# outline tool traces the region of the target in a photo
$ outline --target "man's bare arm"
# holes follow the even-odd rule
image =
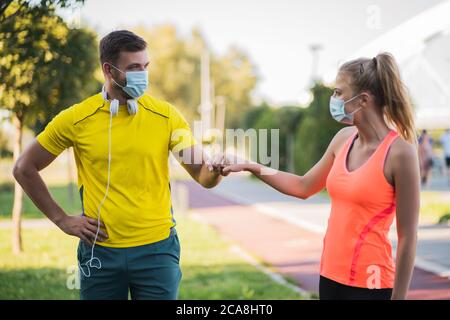
[[[181,164],[194,180],[198,182],[201,185],[206,188],[212,188],[216,186],[221,180],[221,175],[227,175],[222,173],[223,165],[220,164],[220,159],[214,159],[214,161],[208,158],[204,153],[200,145],[195,145],[184,149],[178,152],[173,152],[174,155]],[[223,157],[221,154],[220,156],[222,159]]]
[[[76,236],[88,243],[92,243],[97,229],[97,220],[83,216],[69,216],[64,211],[51,196],[47,187],[41,177],[39,171],[48,166],[57,157],[41,146],[36,139],[25,150],[14,165],[13,174],[16,179],[33,202],[45,215],[63,231],[70,235]],[[103,242],[107,237],[106,233],[100,229],[98,239]],[[104,228],[102,222],[100,226]]]

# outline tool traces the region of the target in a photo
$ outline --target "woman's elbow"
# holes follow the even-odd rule
[[[293,191],[285,194],[292,196],[293,196],[299,199],[304,200],[308,199],[308,198],[312,195],[302,190],[295,190]]]
[[[311,197],[314,193],[313,193],[309,184],[305,183],[304,178],[300,176],[297,184],[295,186],[289,193],[290,195],[300,199],[305,200]]]
[[[415,247],[418,239],[417,229],[413,230],[398,230],[397,234],[399,246],[410,246]]]
[[[312,196],[308,194],[303,194],[296,197],[302,200],[306,200]]]

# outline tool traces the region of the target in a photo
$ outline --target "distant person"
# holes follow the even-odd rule
[[[342,65],[336,77],[336,86],[330,101],[330,113],[335,120],[350,125],[335,135],[322,158],[303,176],[277,171],[273,175],[261,174],[270,170],[257,163],[245,163],[231,164],[223,169],[223,173],[249,171],[263,181],[282,193],[305,199],[326,188],[331,198],[331,214],[328,221],[320,267],[320,278],[319,291],[320,299],[406,299],[414,265],[419,211],[420,179],[412,108],[393,56],[387,53],[382,53],[371,59],[363,58],[350,61]],[[394,263],[388,232],[395,217],[397,224],[398,243],[397,257]]]
[[[418,150],[419,156],[420,172],[422,185],[428,185],[429,179],[433,165],[433,154],[432,139],[428,134],[427,130],[423,130],[421,134],[418,139],[419,146]]]
[[[102,92],[94,95],[60,112],[37,137],[15,163],[14,176],[39,209],[66,234],[80,238],[77,252],[81,284],[80,293],[81,299],[128,299],[129,293],[132,299],[176,299],[182,274],[179,264],[180,256],[180,244],[175,227],[176,223],[172,211],[168,161],[169,152],[173,153],[192,177],[204,187],[211,188],[221,182],[220,169],[206,162],[201,146],[197,144],[184,117],[173,105],[147,94],[149,61],[146,41],[128,30],[120,30],[109,33],[99,42],[100,60],[105,82]],[[82,206],[82,215],[71,216],[53,199],[38,172],[49,165],[62,151],[73,146],[78,172],[78,183]],[[192,158],[199,159],[196,164]]]
[[[450,129],[447,129],[443,135],[442,135],[440,140],[442,144],[444,151],[444,155],[446,168],[448,181],[448,182],[450,186]]]

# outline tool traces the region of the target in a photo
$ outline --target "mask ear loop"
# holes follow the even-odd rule
[[[359,94],[350,99],[344,102],[344,114],[345,112],[345,104],[352,101],[353,100],[360,96],[362,94]],[[346,114],[346,116],[350,116],[350,117],[352,116],[362,108],[363,107],[360,107],[348,114]]]
[[[353,125],[353,122],[354,114],[359,111],[362,107],[360,107],[350,113],[346,113],[345,108],[345,104],[357,98],[357,97],[361,95],[359,94],[355,96],[346,101],[345,100],[343,106],[344,118],[340,121],[345,124]]]
[[[115,69],[124,74],[126,74],[126,73],[118,68],[112,64],[111,63],[107,63]],[[116,80],[111,76],[112,81],[118,86],[122,88],[126,87],[124,86],[123,86],[116,82]]]
[[[79,263],[79,267],[85,277],[91,277],[91,268],[96,268],[100,270],[102,267],[101,260],[97,257],[94,256],[94,250],[98,237],[100,226],[101,209],[107,197],[109,189],[110,183],[110,173],[112,154],[111,150],[112,148],[112,136],[111,138],[112,122],[113,113],[114,112],[110,111],[109,123],[108,138],[108,166],[107,179],[107,183],[104,196],[99,205],[97,209],[97,229],[93,244],[91,250],[91,258],[83,264],[87,267],[87,272],[85,272],[81,264]],[[105,97],[104,90],[102,88],[102,96]]]

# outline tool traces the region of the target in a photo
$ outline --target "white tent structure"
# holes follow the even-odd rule
[[[400,66],[402,76],[412,98],[415,107],[416,121],[417,127],[421,129],[431,129],[450,128],[450,0],[446,0],[432,7],[411,18],[380,36],[355,52],[349,59],[365,56],[372,57],[383,51],[391,52],[396,58]]]

